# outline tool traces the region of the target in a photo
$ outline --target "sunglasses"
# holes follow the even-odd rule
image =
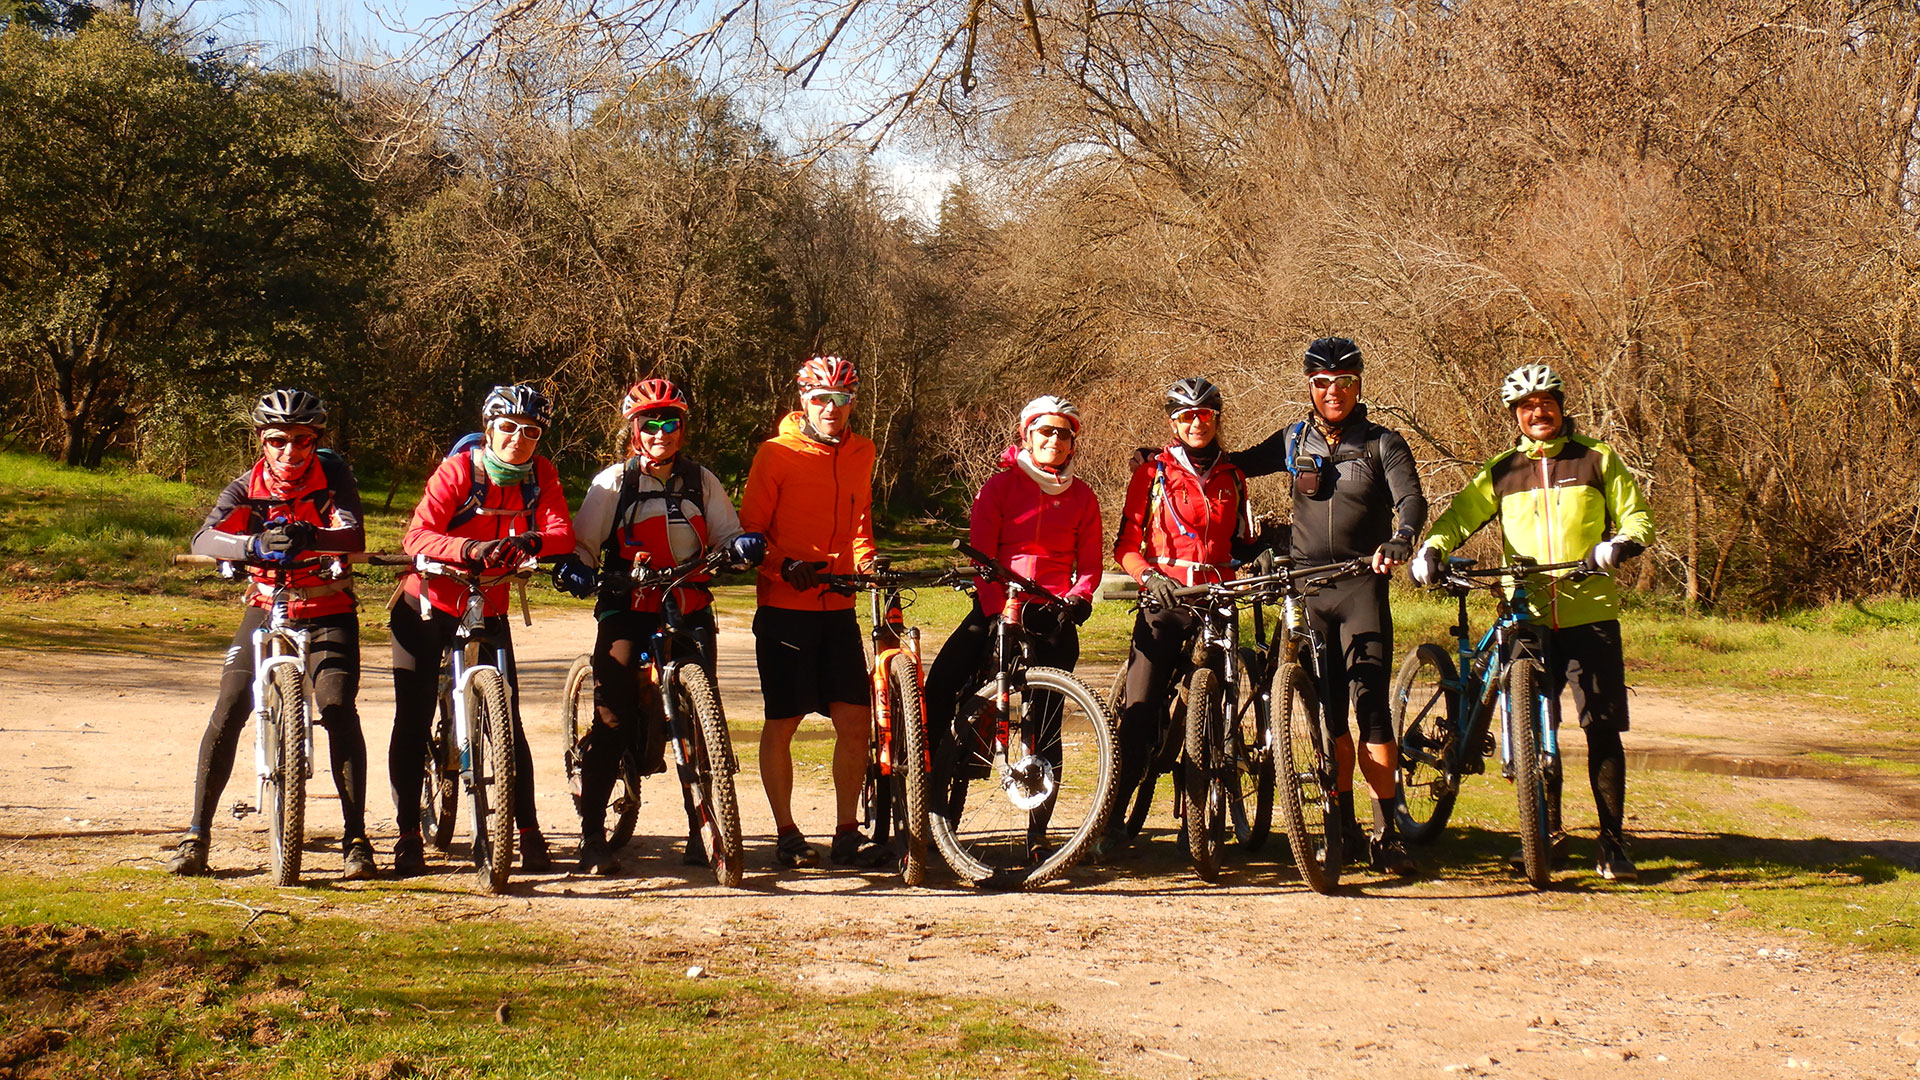
[[[296,436],[272,435],[262,437],[262,443],[267,447],[278,450],[291,446],[303,450],[312,448],[316,442],[316,437],[310,435]]]
[[[1172,415],[1172,420],[1176,423],[1212,422],[1218,415],[1218,411],[1213,409],[1198,408],[1180,411]]]
[[[519,436],[531,441],[538,441],[544,433],[544,427],[537,425],[502,418],[495,420],[493,424],[494,429],[507,437]]]
[[[1047,438],[1071,441],[1075,439],[1077,433],[1069,427],[1065,427],[1049,425],[1039,425],[1031,429],[1033,433],[1043,438]]]
[[[1346,390],[1358,385],[1361,378],[1357,375],[1348,373],[1336,375],[1328,374],[1320,374],[1312,376],[1309,380],[1310,385],[1317,390],[1337,389]]]
[[[648,434],[672,434],[680,430],[684,422],[681,417],[646,418],[639,421],[639,431]]]
[[[806,393],[805,399],[809,402],[835,407],[845,407],[853,403],[855,395],[849,392],[817,390]]]

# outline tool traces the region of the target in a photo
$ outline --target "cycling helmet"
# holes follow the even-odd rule
[[[1360,373],[1363,369],[1364,362],[1360,348],[1352,340],[1342,337],[1328,337],[1318,339],[1311,343],[1304,354],[1303,373],[1307,375],[1328,371]]]
[[[689,412],[689,403],[684,393],[671,381],[660,378],[653,378],[634,383],[629,389],[621,406],[623,418],[631,419],[643,413],[659,410],[676,410],[684,415]]]
[[[317,428],[325,427],[328,415],[322,399],[309,391],[293,388],[271,390],[257,401],[251,415],[253,425],[256,429],[302,425]]]
[[[525,417],[541,425],[549,424],[551,417],[551,402],[546,396],[527,383],[494,387],[485,400],[482,409],[482,422],[486,423],[500,417],[513,416]]]
[[[852,391],[860,379],[852,363],[836,356],[815,356],[802,365],[796,376],[796,381],[803,390],[818,389],[832,389]]]
[[[1076,435],[1079,431],[1080,417],[1078,407],[1070,401],[1062,397],[1054,395],[1043,395],[1032,400],[1024,406],[1020,414],[1019,431],[1023,439],[1031,423],[1040,417],[1050,415],[1063,415]]]
[[[1223,397],[1219,388],[1204,377],[1195,376],[1181,379],[1173,384],[1166,392],[1165,409],[1169,416],[1195,409],[1210,409],[1218,412],[1222,410]]]
[[[1543,363],[1531,363],[1520,366],[1507,375],[1500,389],[1502,403],[1510,408],[1526,397],[1543,391],[1552,393],[1556,398],[1564,403],[1564,384],[1560,376],[1550,367]]]

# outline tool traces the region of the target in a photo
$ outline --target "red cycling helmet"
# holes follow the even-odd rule
[[[825,388],[852,391],[859,381],[858,375],[852,363],[836,356],[817,356],[808,360],[798,371],[796,381],[802,389],[818,389]]]
[[[686,415],[690,410],[688,400],[682,391],[671,381],[659,377],[637,382],[630,387],[622,403],[622,416],[629,419],[650,411],[672,409]]]

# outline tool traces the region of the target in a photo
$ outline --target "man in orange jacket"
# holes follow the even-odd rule
[[[758,763],[778,831],[776,858],[782,867],[817,866],[820,855],[795,824],[791,807],[793,784],[792,741],[805,714],[828,714],[836,730],[833,772],[838,818],[830,855],[836,864],[873,867],[889,862],[892,854],[858,832],[858,797],[866,774],[870,710],[866,661],[852,596],[830,592],[818,582],[820,573],[849,574],[869,569],[876,553],[871,528],[871,478],[875,457],[874,443],[850,430],[858,376],[852,364],[837,357],[812,357],[797,375],[803,409],[783,418],[777,436],[761,444],[749,473],[740,511],[742,528],[766,536],[766,555],[757,577],[756,654],[766,714]]]

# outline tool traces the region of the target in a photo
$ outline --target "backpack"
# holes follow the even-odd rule
[[[668,478],[660,491],[638,491],[637,480],[640,470],[640,456],[636,454],[629,457],[624,465],[613,519],[613,526],[602,546],[601,567],[627,572],[631,570],[630,562],[619,555],[619,530],[637,504],[647,500],[669,500],[680,503],[693,502],[704,516],[704,486],[701,476],[701,467],[685,453],[677,453]]]
[[[1297,480],[1300,470],[1297,453],[1305,434],[1308,421],[1300,420],[1289,427],[1283,446],[1285,470],[1292,479]],[[1363,441],[1363,455],[1372,461],[1376,476],[1385,477],[1384,461],[1379,438],[1375,437]],[[1316,465],[1322,464],[1316,454]]]

